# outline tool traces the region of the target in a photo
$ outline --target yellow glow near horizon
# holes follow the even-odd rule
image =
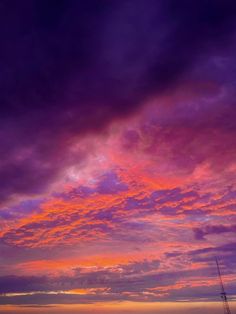
[[[127,314],[140,313],[148,313],[152,314],[156,313],[161,314],[170,314],[170,312],[175,314],[186,313],[207,314],[211,314],[213,309],[215,314],[222,313],[222,307],[221,302],[175,302],[132,302],[128,301],[126,302],[110,302],[106,303],[86,304],[76,304],[70,305],[70,304],[42,306],[33,305],[27,306],[14,306],[10,305],[0,306],[0,313],[10,313],[14,314],[21,313],[33,314],[40,313],[50,313],[54,314],[58,313],[63,314],[70,314],[79,313],[84,314],[91,313],[91,311],[96,311],[96,313],[114,313],[119,314],[123,313]],[[230,302],[231,310],[236,310],[236,301]]]

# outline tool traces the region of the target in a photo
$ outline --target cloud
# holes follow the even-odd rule
[[[143,261],[126,264],[122,264],[111,267],[103,267],[97,268],[91,267],[90,269],[85,267],[75,268],[73,275],[61,276],[6,276],[1,277],[1,288],[0,293],[19,293],[40,291],[45,292],[55,290],[55,291],[68,290],[79,288],[90,288],[105,287],[110,284],[119,285],[119,281],[123,283],[122,277],[127,278],[128,281],[137,280],[136,276],[142,276],[147,274],[152,271],[156,271],[159,266],[159,260],[154,260],[150,261],[144,260]]]
[[[235,99],[235,28],[236,6],[234,1],[203,0],[194,3],[186,0],[148,1],[59,1],[50,3],[26,0],[9,5],[6,1],[1,4],[0,33],[1,52],[0,95],[0,151],[0,201],[2,206],[0,228],[1,268],[0,287],[1,291],[0,302],[16,304],[87,303],[111,301],[151,301],[211,300],[215,299],[217,280],[214,257],[219,255],[227,291],[235,292],[235,224],[235,155],[236,122]]]
[[[205,236],[213,234],[219,234],[224,233],[231,232],[235,233],[236,231],[236,225],[208,225],[201,229],[199,228],[194,229],[195,237],[196,239],[201,240],[205,239]]]
[[[2,284],[0,300],[1,304],[5,304],[9,302],[12,304],[26,304],[81,303],[90,303],[119,300],[140,301],[152,302],[157,301],[180,300],[184,298],[191,300],[202,298],[202,299],[215,300],[216,298],[214,287],[217,283],[217,279],[211,273],[209,268],[205,268],[188,271],[158,272],[159,262],[154,260],[132,263],[125,265],[118,265],[115,267],[88,270],[82,268],[76,269],[74,275],[54,277],[21,277],[13,276],[0,278]]]
[[[165,245],[161,235],[166,233],[167,239],[174,242],[178,239],[183,242],[183,238],[179,233],[178,225],[191,237],[193,237],[192,230],[196,232],[204,229],[202,222],[207,216],[218,217],[224,219],[235,214],[230,206],[235,203],[235,192],[230,188],[220,188],[221,197],[214,199],[215,190],[198,192],[195,185],[172,188],[159,189],[150,182],[145,182],[145,175],[142,180],[138,177],[130,183],[127,179],[119,176],[120,171],[102,175],[92,187],[80,186],[58,194],[41,202],[39,207],[21,216],[3,220],[2,224],[1,241],[7,245],[25,248],[45,248],[61,246],[65,247],[73,245],[81,246],[87,243],[91,245],[95,243],[100,244],[104,242],[112,244],[113,240],[133,244],[153,244],[161,240],[161,249]]]
[[[234,1],[202,1],[190,5],[186,0],[177,5],[174,1],[150,1],[147,5],[146,1],[112,2],[95,0],[89,3],[85,1],[62,1],[48,5],[47,2],[27,1],[23,4],[15,1],[13,6],[4,1],[1,11],[1,30],[7,29],[8,35],[3,31],[0,37],[2,49],[0,82],[2,87],[1,98],[1,157],[0,174],[4,179],[1,184],[1,201],[13,200],[20,196],[42,194],[59,178],[65,167],[80,163],[85,154],[79,150],[72,155],[73,139],[83,136],[87,133],[102,131],[111,122],[134,112],[152,95],[176,85],[183,75],[191,72],[195,60],[230,42],[230,36],[234,29],[235,5]]]

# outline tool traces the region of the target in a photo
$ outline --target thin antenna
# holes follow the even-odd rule
[[[221,291],[220,295],[223,302],[224,314],[231,314],[231,312],[229,306],[227,297],[224,287],[222,278],[220,269],[219,265],[218,260],[219,259],[215,258],[218,274],[220,283]]]

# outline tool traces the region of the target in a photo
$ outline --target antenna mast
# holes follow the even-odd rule
[[[231,312],[229,306],[227,297],[224,287],[222,278],[220,269],[219,264],[217,258],[215,258],[216,262],[217,269],[220,283],[221,291],[220,295],[223,302],[224,314],[231,314]]]

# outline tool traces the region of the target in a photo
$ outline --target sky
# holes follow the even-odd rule
[[[91,313],[200,314],[223,313],[220,297],[220,289],[215,260],[217,256],[232,312],[236,310],[236,111],[236,3],[232,0],[56,0],[35,0],[11,1],[1,0],[0,5],[0,123],[0,313],[39,313],[84,314]]]

